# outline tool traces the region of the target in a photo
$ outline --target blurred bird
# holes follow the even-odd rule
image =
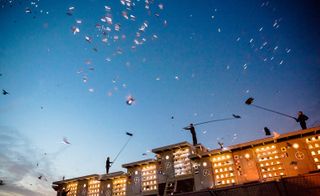
[[[68,16],[72,16],[75,9],[75,7],[69,7],[66,13]]]
[[[127,100],[126,101],[127,106],[128,105],[132,105],[133,104],[135,100],[132,96],[128,96]]]
[[[3,90],[2,94],[5,95],[10,94],[5,90],[3,88]]]
[[[253,103],[254,98],[251,97],[249,98],[245,101],[245,104],[250,105]]]
[[[269,127],[264,127],[265,135],[267,136],[271,135],[271,133],[269,129],[267,128]]]
[[[222,150],[224,147],[224,143],[220,142],[218,142],[218,144]]]
[[[280,137],[280,134],[274,131],[273,132],[273,139],[276,139]]]
[[[240,115],[232,114],[233,117],[238,119],[242,117]]]
[[[71,145],[69,144],[71,144],[65,136],[63,139],[63,143]]]

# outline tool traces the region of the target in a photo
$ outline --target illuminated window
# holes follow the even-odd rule
[[[313,156],[314,163],[316,164],[317,169],[319,169],[320,168],[319,164],[320,165],[319,159],[320,157],[320,148],[319,150],[320,145],[319,136],[314,136],[316,137],[311,137],[306,139],[307,144],[308,142],[308,147],[312,156]]]
[[[299,148],[299,144],[297,143],[295,143],[292,145],[294,149],[298,149]]]
[[[149,191],[156,190],[157,188],[157,181],[155,180],[156,178],[156,165],[154,164],[148,164],[150,165],[143,166],[142,169],[142,190],[145,191]]]
[[[92,180],[89,181],[88,186],[88,194],[86,195],[91,196],[95,196],[98,191],[99,193],[100,185],[100,181],[92,179]]]
[[[278,173],[282,173],[284,176],[284,169],[282,166],[283,163],[279,160],[282,160],[280,155],[282,152],[277,149],[275,145],[270,145],[268,146],[260,147],[255,150],[257,153],[257,159],[260,164],[257,165],[261,166],[259,168],[262,174],[262,177],[266,179],[270,178],[271,181],[275,178],[273,177],[279,177]]]
[[[125,195],[126,193],[126,179],[125,177],[121,177],[113,180],[112,194],[113,196],[120,195]]]
[[[188,158],[190,154],[190,152],[188,148],[180,148],[182,149],[178,149],[173,152],[174,162],[174,168],[175,176],[177,176],[191,174],[191,170],[192,171],[190,159]]]
[[[71,183],[67,185],[67,190],[69,190],[68,195],[69,196],[76,196],[77,194],[77,186],[78,186],[77,182],[73,182],[75,183]]]
[[[217,186],[228,185],[235,183],[234,172],[234,168],[233,170],[234,164],[233,160],[231,154],[232,153],[226,153],[222,155],[216,155],[211,159],[212,161],[213,168],[215,172],[215,173],[219,173],[219,175],[216,174],[214,178],[215,182],[215,183]]]

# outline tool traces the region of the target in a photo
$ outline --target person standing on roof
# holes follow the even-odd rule
[[[109,174],[109,170],[111,166],[111,164],[114,162],[111,162],[109,157],[107,157],[106,164],[105,168],[106,166],[106,174]]]
[[[191,123],[189,126],[184,128],[186,130],[190,130],[191,134],[192,134],[193,144],[195,147],[197,145],[197,141],[196,132],[193,124]]]
[[[309,118],[305,115],[304,115],[302,111],[299,111],[298,113],[298,117],[294,119],[298,122],[299,122],[302,129],[307,129],[306,122]]]

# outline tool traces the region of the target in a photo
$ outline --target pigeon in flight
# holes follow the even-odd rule
[[[8,92],[7,91],[3,89],[2,92],[3,90],[2,94],[4,95],[8,95],[10,93]]]
[[[69,144],[71,144],[65,136],[63,139],[63,143],[71,145]]]

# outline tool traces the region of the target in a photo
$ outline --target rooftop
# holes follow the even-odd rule
[[[158,148],[153,149],[152,152],[157,154],[158,153],[159,153],[172,150],[175,149],[177,149],[187,147],[192,147],[194,146],[189,143],[185,141],[183,142],[182,142],[166,146],[165,146]]]
[[[147,160],[143,160],[130,163],[124,164],[123,163],[122,167],[127,168],[139,166],[148,164],[153,163],[157,162],[153,159],[145,159]]]
[[[310,135],[319,134],[320,132],[320,127],[314,127],[308,129],[291,132],[285,134],[281,134],[278,138],[269,137],[251,141],[243,143],[230,146],[223,149],[215,149],[204,153],[199,156],[200,155],[190,155],[191,160],[192,159],[209,156],[222,153],[227,152],[235,151],[262,145],[278,142],[286,141],[290,139],[299,138],[301,138]]]
[[[92,175],[88,175],[74,178],[62,180],[60,181],[53,182],[53,184],[59,185],[60,184],[69,183],[75,181],[83,180],[93,178],[98,178],[101,176],[97,174],[90,174]]]
[[[102,180],[105,180],[113,179],[125,176],[125,173],[122,171],[117,171],[119,172],[115,172],[107,174],[103,174],[100,179],[100,180],[104,181]]]

